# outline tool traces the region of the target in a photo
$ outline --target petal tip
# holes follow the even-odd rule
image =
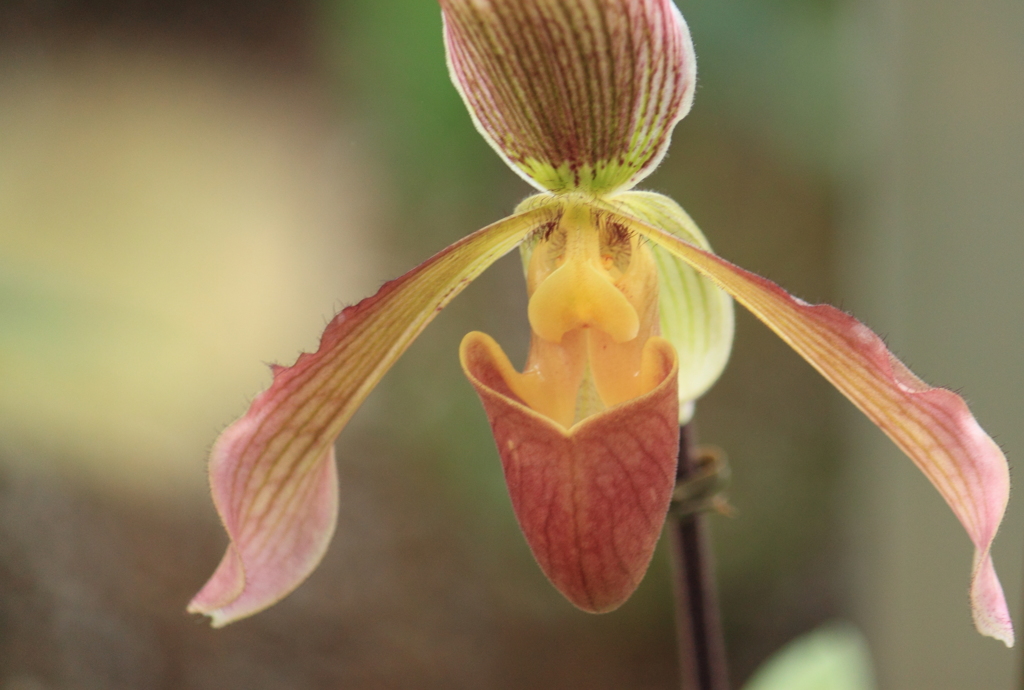
[[[224,627],[237,619],[224,615],[221,609],[207,610],[203,610],[193,602],[188,605],[186,612],[190,614],[199,614],[207,617],[211,628],[218,629]]]
[[[975,626],[981,634],[1000,640],[1008,647],[1013,647],[1015,640],[1013,626],[1002,587],[999,581],[990,555],[980,551],[972,580],[970,597],[972,608],[972,614]]]
[[[246,580],[242,560],[233,544],[230,544],[213,575],[189,603],[186,609],[188,613],[196,613],[210,616],[215,627],[220,627],[230,621],[224,621],[218,625],[219,612],[240,597],[245,590]]]
[[[228,497],[217,504],[232,541],[213,575],[188,605],[188,612],[209,615],[213,627],[218,628],[264,610],[287,596],[309,576],[323,558],[334,531],[338,507],[337,479],[333,445],[312,465],[298,472],[291,482],[276,480],[272,483],[279,488],[272,498],[264,500],[262,490],[243,491],[238,500],[248,509],[235,511],[228,509],[232,495],[223,485],[231,475],[211,472],[216,496]],[[222,464],[213,462],[211,468]]]

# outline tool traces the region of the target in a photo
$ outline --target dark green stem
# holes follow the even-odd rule
[[[671,540],[677,624],[680,659],[681,684],[682,690],[728,690],[729,686],[724,644],[721,627],[706,515],[701,511],[675,511],[669,515],[669,535]],[[695,452],[694,431],[691,424],[680,428],[680,447],[676,484],[683,484],[696,478],[699,467]]]

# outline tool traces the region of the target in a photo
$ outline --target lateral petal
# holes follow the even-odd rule
[[[680,258],[719,285],[781,337],[847,397],[904,451],[939,491],[966,530],[976,548],[971,581],[971,605],[975,624],[980,633],[1002,640],[1008,646],[1013,646],[1013,629],[1005,598],[992,564],[990,547],[1007,506],[1010,476],[1004,454],[974,419],[963,399],[950,390],[928,386],[888,351],[881,339],[856,319],[829,305],[810,305],[792,296],[772,282],[744,270],[664,230],[621,215],[619,220]],[[687,215],[685,220],[696,232],[696,226]]]
[[[548,579],[577,607],[596,614],[616,609],[633,593],[646,571],[665,520],[674,484],[679,441],[676,357],[669,341],[656,337],[649,340],[645,351],[648,393],[595,414],[568,429],[527,407],[513,392],[502,375],[512,367],[496,342],[485,334],[473,332],[465,337],[459,351],[464,371],[483,402],[499,452],[514,510],[531,550]]]
[[[633,186],[653,170],[665,154],[673,126],[690,110],[696,79],[696,62],[688,27],[672,0],[441,0],[449,72],[479,131],[512,168],[539,189],[557,192],[581,190],[598,194]]]
[[[188,611],[209,615],[215,628],[263,610],[288,594],[309,575],[321,559],[332,534],[337,510],[337,484],[333,450],[334,441],[353,413],[396,360],[441,309],[487,267],[551,217],[552,211],[541,208],[504,219],[460,240],[401,277],[385,284],[376,294],[340,312],[326,327],[316,354],[302,354],[292,367],[275,367],[272,386],[255,398],[247,413],[222,432],[211,453],[209,470],[213,499],[232,543],[214,575],[189,605]]]

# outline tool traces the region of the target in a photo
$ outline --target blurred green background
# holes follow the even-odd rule
[[[326,319],[461,236],[506,215],[529,190],[478,137],[445,71],[439,9],[433,0],[87,0],[45,3],[11,0],[0,4],[0,690],[67,688],[651,688],[676,687],[668,555],[661,550],[638,593],[617,613],[596,617],[576,611],[545,581],[518,532],[482,409],[457,365],[457,342],[471,328],[491,333],[521,363],[528,340],[525,291],[517,256],[501,260],[443,313],[385,379],[337,442],[342,504],[337,533],[323,566],[296,593],[269,611],[216,632],[183,606],[212,572],[227,543],[205,488],[205,457],[212,440],[270,380],[265,362],[288,363],[315,344]],[[679,0],[696,42],[700,81],[693,113],[677,127],[669,157],[644,186],[668,194],[688,208],[719,253],[808,300],[838,303],[874,327],[925,380],[959,389],[1013,462],[1024,453],[1019,399],[1024,380],[1021,260],[1024,255],[1024,2],[1007,0]],[[974,633],[966,600],[971,544],[940,498],[897,450],[780,341],[740,309],[733,359],[723,378],[697,406],[700,439],[726,450],[733,468],[733,518],[711,518],[730,664],[737,686],[783,643],[831,618],[850,619],[865,632],[882,689],[1018,688],[1020,655]],[[994,553],[1018,626],[1024,582],[1024,510],[1013,501]]]

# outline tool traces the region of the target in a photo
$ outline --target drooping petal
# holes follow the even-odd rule
[[[692,414],[694,401],[706,392],[719,378],[729,359],[734,335],[734,312],[732,298],[712,281],[693,269],[690,265],[661,246],[655,245],[650,248],[658,265],[659,281],[659,305],[661,334],[673,344],[679,358],[680,377],[679,388],[681,423],[687,422]],[[647,192],[625,192],[607,201],[626,213],[709,251],[710,245],[679,205],[664,195]]]
[[[744,270],[661,229],[624,217],[620,220],[679,257],[722,287],[781,337],[844,394],[902,449],[940,492],[966,530],[975,546],[970,593],[974,621],[978,631],[1012,646],[1014,637],[1007,605],[990,556],[990,547],[1007,506],[1009,488],[1008,464],[1002,452],[973,417],[963,399],[950,390],[928,386],[888,351],[880,338],[854,318],[829,305],[811,305],[793,297],[772,282]],[[693,221],[686,217],[687,225],[695,229]]]
[[[551,211],[541,208],[495,223],[457,242],[403,276],[384,285],[375,295],[342,311],[326,327],[316,354],[302,354],[292,367],[275,367],[272,386],[256,398],[247,413],[224,431],[212,450],[209,472],[214,502],[232,542],[214,575],[189,605],[189,611],[207,614],[218,627],[267,608],[297,587],[319,563],[332,533],[336,514],[337,492],[333,452],[334,439],[379,380],[435,315],[474,278],[549,218]]]
[[[492,427],[516,516],[535,557],[547,577],[574,605],[589,612],[607,612],[620,606],[637,587],[648,566],[667,513],[674,483],[678,448],[678,399],[674,386],[678,379],[674,351],[666,339],[650,338],[645,353],[646,392],[639,397],[607,409],[567,428],[528,408],[509,387],[503,375],[512,368],[498,344],[482,333],[469,333],[459,349],[464,370],[480,396]]]
[[[696,62],[687,24],[671,0],[440,0],[444,18],[447,57],[450,74],[482,135],[514,169],[538,188],[557,192],[579,190],[601,194],[634,185],[658,165],[668,146],[672,129],[691,107],[696,77]]]
[[[334,531],[338,509],[337,474],[333,444],[316,460],[294,472],[294,478],[270,477],[258,491],[270,505],[249,507],[249,512],[257,517],[242,517],[235,520],[236,528],[229,531],[232,541],[214,574],[188,606],[188,612],[209,614],[213,627],[219,627],[259,611],[278,601],[300,584],[321,561]],[[243,452],[253,433],[254,419],[243,418],[226,430],[217,441],[212,452],[210,472],[215,502],[218,507],[232,498],[230,492],[236,468],[231,459]],[[262,499],[247,497],[252,505]]]

